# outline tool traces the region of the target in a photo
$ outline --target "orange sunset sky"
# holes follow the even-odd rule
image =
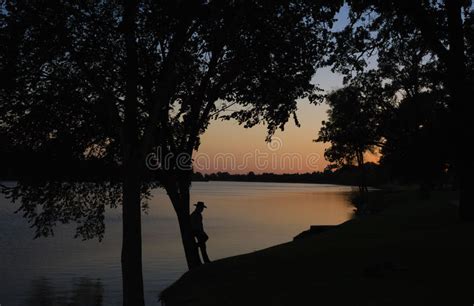
[[[232,173],[247,173],[251,171],[258,173],[266,172],[281,173],[300,173],[318,171],[323,171],[328,164],[324,157],[324,149],[328,147],[328,144],[314,142],[318,135],[322,121],[327,119],[328,106],[324,104],[317,105],[311,104],[306,100],[300,100],[298,104],[297,114],[301,127],[299,128],[290,120],[283,131],[278,131],[275,136],[275,142],[270,146],[265,142],[266,132],[266,127],[262,125],[247,130],[233,121],[213,121],[202,137],[199,151],[195,153],[194,170],[204,173],[210,173],[220,171],[226,171]],[[318,70],[311,81],[326,92],[330,92],[343,86],[343,76],[332,72],[329,67]],[[342,29],[348,22],[348,7],[344,6],[338,14],[333,29],[338,30]],[[377,161],[379,157],[370,154],[366,156],[367,161]]]
[[[199,150],[195,155],[195,171],[206,173],[225,171],[232,173],[247,173],[251,171],[258,173],[266,172],[281,173],[298,173],[318,171],[322,171],[328,163],[324,158],[324,150],[329,144],[317,143],[313,142],[321,126],[321,121],[326,119],[328,106],[324,104],[318,105],[311,104],[306,100],[300,100],[298,104],[298,118],[302,127],[297,127],[291,119],[288,123],[284,131],[278,131],[272,144],[265,143],[266,127],[262,125],[248,129],[243,128],[234,121],[213,121],[202,138],[202,143]],[[312,81],[327,92],[342,87],[342,76],[331,72],[330,69],[319,69]]]

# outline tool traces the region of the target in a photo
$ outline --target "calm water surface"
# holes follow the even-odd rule
[[[121,271],[120,267],[121,223],[120,210],[108,209],[106,217],[106,233],[103,242],[73,239],[73,226],[58,226],[54,237],[33,240],[33,231],[21,216],[13,213],[16,207],[0,196],[0,305],[121,305]],[[288,241],[313,224],[339,224],[351,218],[353,209],[348,199],[351,187],[328,185],[270,183],[220,182],[194,182],[192,188],[192,201],[203,200],[209,208],[204,213],[205,228],[210,237],[207,248],[212,260],[250,252]],[[155,190],[147,215],[143,215],[143,261],[146,305],[157,305],[159,292],[178,278],[186,270],[177,221],[170,203],[163,190]]]

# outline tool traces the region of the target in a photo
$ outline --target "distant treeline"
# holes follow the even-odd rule
[[[75,179],[91,181],[120,179],[120,169],[99,159],[81,159],[67,151],[56,147],[46,150],[33,152],[29,149],[11,146],[5,137],[0,134],[0,180],[11,180],[40,178],[44,180],[63,178],[64,180]],[[284,174],[264,173],[258,174],[251,172],[244,174],[231,174],[227,172],[220,172],[209,174],[204,174],[197,172],[193,173],[192,181],[230,181],[263,182],[308,183],[337,184],[357,186],[361,175],[361,169],[354,165],[345,165],[340,167],[329,167],[324,171],[308,173]],[[368,186],[379,186],[391,183],[400,184],[412,184],[418,181],[397,175],[396,169],[392,169],[388,166],[371,163],[364,163],[365,180]],[[435,188],[446,185],[451,186],[453,179],[451,173],[446,173],[442,176],[437,178],[433,185],[424,187]],[[147,177],[152,180],[156,180],[154,173],[150,172]]]
[[[0,134],[0,180],[34,180],[38,179],[45,180],[80,180],[87,181],[112,180],[120,178],[120,170],[117,166],[112,164],[105,159],[85,157],[74,153],[69,149],[73,145],[67,144],[55,144],[51,146],[40,149],[32,148],[13,144],[14,142],[4,135]]]
[[[32,155],[26,152],[0,152],[0,180],[7,181],[14,181],[19,179],[26,180],[40,179],[43,180],[82,180],[87,181],[110,180],[114,178],[119,179],[120,175],[120,170],[112,165],[109,165],[100,160],[83,160],[68,158],[64,158],[47,154],[42,154]]]
[[[63,177],[67,180],[77,178],[88,180],[106,179],[116,177],[120,177],[119,169],[100,160],[79,160],[68,155],[51,152],[35,152],[19,150],[8,150],[6,145],[0,148],[0,180],[11,180],[39,177],[43,179]],[[309,183],[356,185],[359,174],[359,169],[354,166],[345,166],[336,170],[326,170],[322,172],[287,174],[279,174],[269,173],[255,174],[253,171],[246,174],[231,174],[228,172],[220,172],[209,174],[204,174],[197,172],[193,173],[192,181],[231,181],[264,182]],[[366,166],[368,186],[378,186],[389,181],[387,173],[378,164],[367,163]]]
[[[336,170],[328,170],[321,172],[304,173],[282,174],[267,173],[257,174],[250,172],[246,174],[231,174],[227,172],[220,172],[209,174],[202,174],[198,172],[194,173],[193,177],[193,181],[234,181],[257,182],[307,183],[333,184],[350,185],[357,185],[360,173],[356,166],[346,166]],[[378,165],[373,163],[365,163],[368,186],[379,186],[390,182],[389,177],[384,169]]]

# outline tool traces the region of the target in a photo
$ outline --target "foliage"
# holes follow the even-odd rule
[[[354,86],[347,86],[328,95],[326,100],[330,107],[328,114],[328,121],[323,121],[321,130],[319,132],[319,138],[315,141],[326,142],[330,142],[331,146],[325,150],[325,156],[330,162],[334,162],[341,166],[345,164],[352,164],[357,159],[357,155],[363,154],[368,151],[373,152],[375,146],[378,142],[380,137],[378,133],[378,116],[377,109],[374,105],[376,101]]]
[[[224,119],[234,119],[247,127],[266,122],[270,135],[295,115],[297,99],[308,97],[312,100],[317,98],[316,87],[309,82],[316,69],[322,62],[330,43],[329,37],[334,15],[342,3],[338,1],[174,1],[121,1],[110,0],[97,2],[41,1],[3,1],[0,13],[0,68],[2,79],[0,91],[0,131],[13,141],[13,147],[27,149],[35,154],[48,151],[71,160],[97,160],[120,169],[125,161],[123,156],[135,156],[138,161],[134,168],[140,168],[140,178],[144,191],[150,186],[142,182],[149,179],[144,163],[146,154],[159,148],[164,155],[172,156],[170,167],[154,174],[161,184],[173,189],[179,184],[179,193],[189,188],[192,159],[185,161],[188,167],[178,170],[177,163],[182,153],[189,154],[199,148],[200,138],[212,118],[218,117],[230,105],[239,105],[238,110],[224,115]],[[60,185],[30,184],[29,180],[19,180],[17,193],[24,192],[22,210],[30,211],[37,205],[51,205],[59,209],[53,202],[61,202]],[[73,181],[85,180],[80,172],[66,171],[67,179]],[[58,220],[71,220],[63,214],[75,217],[71,210],[57,211]],[[45,202],[35,202],[33,195],[55,195]],[[49,217],[32,222],[37,226]],[[129,175],[122,169],[121,175]]]
[[[382,164],[392,170],[392,175],[417,182],[430,183],[445,175],[457,158],[458,151],[449,148],[458,147],[458,137],[448,136],[458,134],[459,116],[453,112],[455,103],[451,101],[453,84],[448,74],[449,55],[446,46],[450,46],[446,6],[438,1],[413,1],[409,2],[387,1],[349,1],[350,8],[349,23],[344,29],[334,34],[336,43],[330,60],[334,70],[345,74],[346,87],[353,88],[355,82],[358,91],[363,93],[372,92],[373,99],[366,107],[373,108],[376,123],[362,135],[363,140],[371,143],[375,136],[381,148]],[[464,16],[465,42],[467,50],[472,47],[471,30],[472,6],[464,5]],[[344,125],[360,116],[358,112],[353,112],[360,107],[347,108],[347,118],[339,127],[343,129]],[[471,63],[472,53],[466,52],[468,82],[472,82],[472,67]],[[328,150],[336,153],[345,151],[341,147],[333,146]],[[344,108],[340,106],[339,112],[343,112]]]
[[[121,185],[110,183],[100,183],[54,182],[50,181],[41,183],[33,182],[16,186],[0,186],[2,193],[6,194],[6,198],[14,202],[20,202],[20,206],[17,211],[21,213],[28,221],[35,230],[35,238],[44,236],[45,237],[54,235],[54,228],[57,223],[67,224],[71,222],[77,222],[76,236],[85,239],[90,239],[96,237],[102,239],[105,231],[104,218],[104,210],[108,207],[116,208],[121,200]]]

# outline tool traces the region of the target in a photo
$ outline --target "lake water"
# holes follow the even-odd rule
[[[106,233],[102,242],[73,239],[73,226],[58,226],[54,237],[33,240],[33,231],[22,216],[14,213],[16,207],[0,196],[0,306],[19,305],[121,305],[121,274],[120,261],[121,239],[121,223],[120,210],[108,209],[106,216]],[[351,218],[353,209],[349,201],[350,187],[331,185],[303,184],[227,182],[194,182],[191,191],[193,203],[199,200],[206,202],[208,208],[204,213],[204,226],[209,235],[208,250],[211,260],[250,252],[289,241],[297,234],[315,224],[324,225],[339,224]],[[170,203],[163,190],[154,190],[148,214],[143,216],[143,260],[145,295],[147,305],[157,305],[160,291],[177,279],[186,269],[183,249],[181,245],[177,220]]]

